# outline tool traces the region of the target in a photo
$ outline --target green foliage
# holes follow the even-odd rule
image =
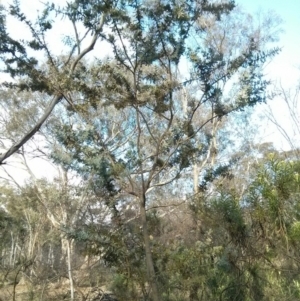
[[[291,239],[298,241],[300,240],[300,221],[297,221],[295,222],[291,225],[290,234]]]
[[[244,220],[243,213],[241,206],[238,199],[231,195],[227,194],[221,194],[218,200],[213,204],[215,212],[220,212],[222,225],[223,225],[230,235],[231,238],[238,244],[244,244],[247,234],[246,225]]]
[[[254,203],[257,209],[256,210],[258,214],[263,214],[267,211],[269,217],[279,231],[283,231],[286,235],[288,230],[291,226],[291,221],[292,223],[291,215],[295,217],[297,221],[299,217],[299,207],[296,200],[298,199],[299,183],[298,178],[299,162],[288,161],[284,161],[271,157],[269,162],[265,164],[264,168],[260,170],[257,177],[253,183],[251,189],[251,194],[249,200],[250,203]],[[264,202],[259,201],[260,198],[264,198]]]
[[[137,300],[138,296],[137,290],[134,283],[131,283],[132,279],[129,279],[123,275],[117,274],[116,274],[113,279],[110,288],[111,290],[118,299],[125,298],[129,300]]]

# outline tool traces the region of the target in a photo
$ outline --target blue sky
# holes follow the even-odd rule
[[[300,80],[300,17],[300,0],[235,0],[239,4],[250,14],[254,14],[259,11],[267,12],[272,10],[281,17],[282,21],[281,27],[283,31],[278,42],[274,46],[282,47],[281,53],[276,57],[271,62],[264,71],[267,77],[273,81],[277,85],[281,85],[286,90],[291,89],[293,90]],[[280,96],[268,102],[266,107],[260,106],[256,107],[256,117],[259,121],[259,116],[266,116],[266,108],[271,111],[280,125],[288,134],[291,139],[299,146],[300,137],[298,132],[293,130],[298,127],[292,120],[286,105]],[[259,126],[261,134],[260,142],[272,142],[280,150],[287,150],[290,146],[284,138],[279,133],[278,129],[269,121],[265,118],[264,122],[258,121]],[[298,96],[297,109],[295,113],[300,121],[300,100]]]
[[[272,10],[280,16],[283,20],[282,27],[284,31],[280,36],[280,39],[277,45],[284,48],[280,54],[271,64],[270,69],[274,79],[280,79],[285,86],[291,86],[298,80],[300,73],[300,53],[299,49],[300,45],[300,0],[236,0],[236,2],[242,5],[249,13],[253,14],[261,10],[265,12]]]

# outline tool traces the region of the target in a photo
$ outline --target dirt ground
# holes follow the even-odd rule
[[[31,283],[25,281],[22,279],[14,288],[14,284],[7,284],[3,286],[0,290],[0,301],[66,301],[70,300],[70,293],[69,286],[67,281],[60,283],[47,283],[40,285],[35,286]],[[105,300],[110,301],[115,300],[111,292],[107,291],[106,287],[105,286],[96,288],[88,287],[82,287],[76,288],[75,297],[75,301],[92,301]]]

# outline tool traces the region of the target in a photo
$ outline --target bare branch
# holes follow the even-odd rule
[[[72,22],[75,34],[77,46],[78,54],[79,55],[81,51],[80,48],[80,42],[78,33],[75,21],[73,19]]]
[[[89,46],[82,51],[77,57],[71,67],[70,73],[72,74],[74,71],[77,65],[82,58],[93,49],[95,45],[98,38],[98,36],[103,27],[105,20],[105,15],[104,13],[101,17],[100,23],[97,29]]]
[[[179,175],[180,175],[181,171],[178,171],[175,176],[163,182],[157,183],[158,184],[153,184],[147,191],[148,192],[150,191],[148,190],[154,187],[157,187],[164,186],[171,183],[172,182],[177,179],[178,179]]]
[[[25,143],[33,137],[35,133],[39,131],[40,128],[48,118],[49,116],[52,112],[55,106],[60,102],[62,98],[62,94],[58,94],[60,95],[55,96],[47,108],[44,113],[34,127],[28,132],[27,132],[21,140],[10,147],[10,148],[7,152],[0,156],[0,165],[4,164],[4,160],[5,160],[13,154],[17,152]]]
[[[0,178],[7,180],[8,182],[12,182],[13,183],[20,189],[21,189],[21,186],[15,179],[4,167],[3,165],[2,168],[5,173],[10,179],[10,180],[3,177]]]

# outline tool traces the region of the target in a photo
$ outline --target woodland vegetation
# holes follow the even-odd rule
[[[286,135],[292,149],[287,152],[279,152],[270,143],[254,144],[256,129],[252,119],[253,107],[267,101],[271,83],[263,76],[263,68],[280,50],[271,44],[278,38],[278,18],[270,13],[258,19],[243,11],[232,1],[184,0],[74,0],[61,6],[46,3],[34,21],[25,15],[19,1],[0,9],[1,69],[8,79],[2,82],[0,92],[1,101],[0,117],[2,182],[0,188],[0,300],[94,300],[205,301],[300,300],[300,204],[298,200],[300,189],[300,163],[297,145]],[[299,87],[294,98],[283,89],[275,91],[288,104],[296,132],[300,129],[296,110]],[[49,33],[57,31],[57,24],[71,27],[70,35],[61,37],[58,30],[57,40],[63,39],[63,47],[59,49]],[[16,38],[8,25],[12,19],[29,32],[23,39]],[[10,166],[17,166],[28,172],[28,179],[20,184]],[[45,177],[38,177],[30,164],[35,160],[44,161]],[[51,164],[52,177],[47,174]],[[276,125],[276,118],[268,116]]]

